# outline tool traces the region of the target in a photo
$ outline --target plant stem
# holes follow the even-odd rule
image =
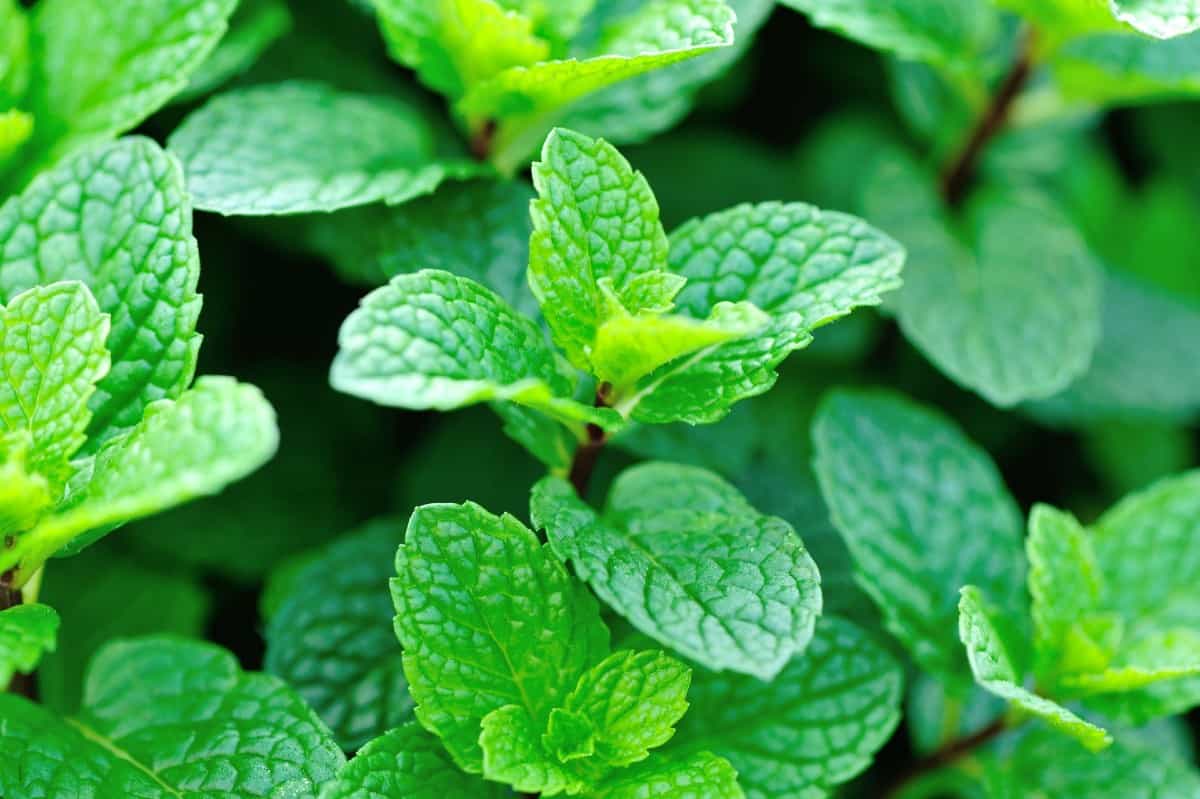
[[[21,591],[13,586],[14,570],[9,570],[0,576],[0,612],[24,603]],[[36,678],[34,674],[25,675],[17,672],[7,687],[7,691],[33,700],[37,698]]]
[[[1004,127],[1011,113],[1013,105],[1028,82],[1033,68],[1033,44],[1034,36],[1032,30],[1026,29],[1016,58],[989,105],[956,158],[948,165],[942,175],[941,190],[945,201],[953,208],[961,204],[973,179],[980,158],[986,146]]]
[[[497,124],[495,120],[487,120],[471,138],[470,145],[470,151],[473,158],[480,162],[486,162],[490,157],[497,129]]]
[[[580,497],[584,499],[589,482],[600,452],[607,440],[607,434],[598,425],[588,424],[586,430],[587,438],[577,448],[567,477]],[[608,401],[611,390],[611,386],[603,382],[596,391],[595,407],[608,407]]]
[[[997,737],[1009,728],[1002,716],[976,732],[950,742],[915,763],[883,796],[888,797],[898,797],[904,788],[921,776],[954,763],[968,755],[981,746]]]

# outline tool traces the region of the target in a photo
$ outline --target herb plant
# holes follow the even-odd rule
[[[1193,715],[1200,704],[1200,438],[1200,195],[1200,2],[1168,0],[0,0],[0,689],[0,797],[361,799],[575,796],[585,799],[1198,798]]]

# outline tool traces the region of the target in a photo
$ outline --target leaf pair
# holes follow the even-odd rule
[[[554,338],[572,364],[604,383],[604,400],[615,408],[592,409],[576,401],[576,378],[544,340],[541,330],[489,291],[464,278],[432,271],[400,276],[368,297],[344,325],[331,381],[342,390],[398,407],[447,409],[474,402],[500,400],[527,406],[569,425],[581,438],[583,422],[614,430],[626,420],[712,422],[724,416],[736,401],[768,390],[775,380],[774,366],[811,339],[810,331],[858,307],[878,303],[881,294],[896,287],[904,253],[896,244],[856,219],[799,204],[744,206],[689,223],[669,240],[659,223],[657,203],[645,181],[610,144],[560,129],[547,140],[542,161],[536,167],[528,280]],[[507,411],[508,426],[548,463],[560,465],[553,433],[525,414]]]
[[[1112,743],[1109,734],[1052,700],[1078,700],[1106,716],[1136,724],[1186,710],[1200,702],[1194,677],[1200,664],[1187,585],[1195,579],[1187,553],[1199,491],[1192,473],[1170,480],[1122,502],[1088,532],[1067,514],[1039,505],[1031,515],[1027,549],[1033,624],[1017,577],[1025,571],[1019,515],[988,459],[949,424],[927,411],[888,396],[839,392],[827,398],[814,423],[815,465],[832,514],[855,559],[860,581],[882,610],[887,626],[907,647],[917,663],[949,686],[962,685],[964,676],[951,621],[955,616],[972,675],[983,687],[1096,749]],[[1029,674],[1036,678],[1036,692],[1024,687]]]
[[[374,0],[381,27],[393,58],[415,69],[424,83],[454,100],[456,110],[476,137],[486,137],[493,161],[509,172],[532,152],[550,127],[573,103],[613,85],[732,44],[735,13],[723,0],[651,0],[627,15],[610,20],[596,41],[573,41],[595,0],[578,0],[554,5],[512,0]]]
[[[685,709],[690,670],[662,653],[621,651],[608,656],[608,632],[591,597],[529,530],[510,516],[495,517],[471,502],[463,505],[425,505],[415,511],[396,559],[397,575],[392,582],[397,634],[404,648],[403,664],[420,723],[438,736],[460,768],[521,789],[551,795],[622,796],[626,767],[639,762],[637,784],[683,768],[716,796],[740,796],[731,767],[704,753],[680,763],[648,757],[649,751],[668,740]]]

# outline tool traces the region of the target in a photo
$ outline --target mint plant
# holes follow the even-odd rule
[[[1195,743],[1200,677],[1193,542],[1200,534],[1200,306],[1199,5],[1193,0],[148,0],[0,0],[0,797],[43,797],[762,799],[1193,798],[1200,795]]]

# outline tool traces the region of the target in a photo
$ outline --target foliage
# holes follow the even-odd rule
[[[572,796],[588,799],[819,799],[832,796],[1115,799],[1200,796],[1190,715],[1200,704],[1200,359],[1200,156],[1200,1],[1176,0],[0,0],[0,690],[0,797],[347,799]]]

